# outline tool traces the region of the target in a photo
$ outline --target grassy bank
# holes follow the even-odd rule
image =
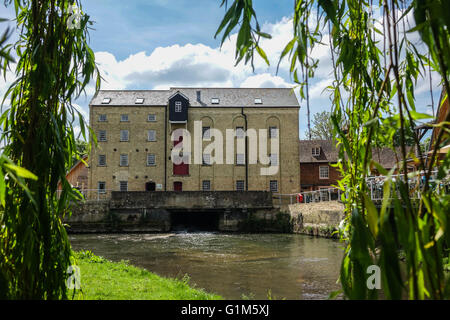
[[[201,289],[196,289],[189,285],[189,281],[187,277],[180,280],[160,277],[146,270],[130,265],[126,261],[116,262],[112,262],[106,259],[93,255],[90,251],[75,252],[76,264],[80,269],[81,277],[81,291],[77,291],[75,295],[75,299],[99,300],[208,300],[223,299],[220,296],[207,293]],[[72,291],[69,292],[70,298],[72,298]]]

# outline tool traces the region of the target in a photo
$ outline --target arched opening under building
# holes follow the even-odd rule
[[[219,231],[219,223],[221,212],[213,211],[187,212],[189,211],[175,211],[170,213],[171,223],[171,231],[185,231],[189,232],[204,231]]]
[[[156,189],[156,183],[152,182],[147,182],[145,185],[145,190],[148,191],[155,191]]]

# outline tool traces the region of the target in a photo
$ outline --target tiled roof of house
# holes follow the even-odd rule
[[[190,106],[195,107],[295,107],[299,108],[299,103],[291,88],[184,88],[180,87],[167,90],[100,90],[92,99],[90,105],[95,106],[167,106],[168,98],[178,91],[189,98]],[[135,104],[136,98],[144,98],[143,104]],[[112,99],[108,104],[102,104],[102,100],[106,98]],[[220,99],[216,105],[211,102],[213,98]],[[261,103],[256,103],[254,99],[261,99]],[[198,100],[198,90],[200,93],[200,100]]]
[[[338,160],[338,150],[334,141],[328,140],[300,140],[299,143],[300,159],[300,163],[336,163]],[[377,162],[380,163],[383,168],[388,169],[393,168],[401,157],[401,150],[398,146],[395,151],[387,147],[381,148],[372,148],[372,159]],[[312,149],[316,147],[320,147],[321,151],[319,156],[312,156]],[[406,147],[407,155],[415,148],[412,147]],[[410,156],[406,157],[410,159]]]

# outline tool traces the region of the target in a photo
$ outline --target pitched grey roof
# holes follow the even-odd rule
[[[193,107],[286,107],[299,107],[298,101],[291,88],[287,88],[172,88],[168,90],[100,90],[92,99],[90,105],[95,106],[167,106],[168,98],[178,91],[189,98],[190,105]],[[111,98],[110,104],[102,104],[103,98]],[[144,98],[143,104],[135,104],[136,98]],[[219,104],[211,104],[211,98],[219,98]],[[255,104],[255,98],[262,98],[262,104]],[[200,101],[197,101],[197,91],[200,91]]]
[[[300,163],[336,163],[338,160],[338,151],[336,147],[336,142],[329,140],[299,140]],[[312,148],[316,147],[320,147],[321,151],[319,156],[312,156]]]

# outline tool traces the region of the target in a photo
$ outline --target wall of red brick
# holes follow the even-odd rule
[[[302,191],[309,191],[318,190],[322,187],[337,185],[337,182],[341,177],[337,168],[331,166],[327,163],[322,164],[320,163],[301,163],[300,166],[300,182]],[[329,179],[319,179],[319,166],[325,166],[328,165],[329,167]]]

